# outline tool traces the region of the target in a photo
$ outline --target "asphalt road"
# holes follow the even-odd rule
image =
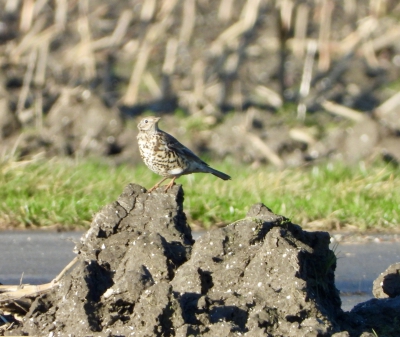
[[[53,233],[36,231],[32,232],[26,231],[6,231],[0,233],[0,283],[18,285],[21,279],[23,283],[36,284],[48,283],[75,257],[72,249],[83,233],[78,232]],[[339,258],[335,275],[337,288],[341,291],[342,305],[343,310],[349,310],[356,304],[372,298],[372,283],[391,263],[400,262],[400,244],[396,242],[370,242],[361,244],[340,244],[336,249],[336,253]]]

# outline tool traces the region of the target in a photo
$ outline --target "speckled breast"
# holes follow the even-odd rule
[[[171,177],[176,175],[177,171],[182,171],[181,167],[174,153],[162,142],[158,141],[157,136],[150,137],[144,133],[138,134],[138,141],[140,153],[143,160],[147,167],[155,173],[165,177]]]

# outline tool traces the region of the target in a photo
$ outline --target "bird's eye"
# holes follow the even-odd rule
[[[148,123],[148,120],[146,119],[143,121],[146,123]]]

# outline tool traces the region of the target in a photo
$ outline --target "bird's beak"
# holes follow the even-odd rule
[[[156,117],[156,122],[158,122],[161,118],[162,117]]]

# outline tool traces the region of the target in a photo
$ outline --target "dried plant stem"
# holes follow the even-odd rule
[[[140,20],[145,22],[149,22],[153,17],[155,13],[156,4],[156,0],[146,0],[143,5],[142,8],[140,15]]]
[[[282,107],[283,102],[281,96],[275,91],[268,87],[259,85],[255,89],[255,93],[259,96],[263,97],[266,103],[278,109],[278,108]]]
[[[255,24],[258,18],[261,1],[262,0],[247,0],[247,1],[243,9],[241,14],[241,18],[243,21],[245,30],[251,29]]]
[[[345,12],[348,17],[352,18],[356,12],[357,8],[357,5],[356,0],[347,0],[343,2]]]
[[[126,34],[131,20],[132,18],[132,11],[130,10],[124,10],[121,15],[114,30],[110,40],[110,44],[113,46],[119,45]]]
[[[170,75],[174,72],[175,68],[176,58],[178,47],[178,40],[175,38],[170,38],[168,41],[166,46],[166,50],[164,62],[162,69],[162,73]]]
[[[241,82],[237,80],[232,83],[232,92],[233,90],[232,97],[232,103],[234,107],[238,110],[241,110],[243,106],[244,100],[242,90],[242,86]]]
[[[84,67],[84,72],[86,80],[90,80],[96,76],[96,61],[93,53],[92,46],[92,42],[88,17],[87,15],[84,15],[79,18],[78,23],[78,30],[81,36],[81,42],[79,47],[81,54],[81,61]]]
[[[155,42],[160,35],[165,32],[167,28],[172,22],[168,19],[177,3],[177,0],[165,0],[160,11],[160,21],[152,25],[148,30],[143,40],[138,53],[136,62],[131,75],[128,87],[123,99],[123,104],[129,106],[136,104],[138,100],[139,88],[140,83],[148,62],[150,53],[153,48]]]
[[[162,90],[161,90],[159,85],[152,74],[150,72],[146,71],[143,75],[143,81],[146,86],[150,92],[153,97],[157,97],[158,98],[162,97]]]
[[[383,117],[387,114],[398,108],[400,105],[400,91],[392,96],[376,108],[376,115],[379,119]]]
[[[319,48],[319,56],[318,69],[323,72],[327,71],[330,66],[330,50],[329,45],[331,25],[332,14],[334,6],[334,3],[330,0],[322,0],[322,4],[320,20]]]
[[[224,52],[225,46],[231,45],[237,38],[245,32],[253,28],[256,22],[258,16],[261,0],[248,0],[243,8],[240,19],[236,22],[223,31],[214,41],[211,46],[209,51],[213,55],[219,55]]]
[[[0,285],[0,304],[9,302],[20,299],[25,296],[35,296],[49,290],[55,286],[51,283],[40,285],[28,285],[24,284],[15,286],[11,285],[7,286]]]
[[[175,70],[176,57],[178,48],[178,40],[175,38],[170,38],[167,43],[164,63],[162,69],[162,98],[165,99],[171,98],[173,95],[173,90],[171,81],[171,77]]]
[[[280,157],[264,142],[261,138],[254,134],[246,131],[245,135],[251,143],[255,147],[264,155],[266,159],[274,165],[279,168],[283,168],[284,164],[284,163]]]
[[[379,66],[379,62],[377,58],[371,41],[369,40],[362,45],[362,49],[365,59],[370,67],[374,68],[378,68]]]
[[[382,34],[371,41],[374,51],[377,51],[390,46],[399,41],[400,37],[400,25],[397,25],[392,27],[385,32],[385,34]]]
[[[307,108],[304,102],[304,98],[307,97],[310,91],[310,87],[311,83],[313,66],[316,52],[317,50],[317,45],[316,41],[312,40],[308,44],[307,49],[307,53],[306,58],[304,64],[302,77],[299,92],[299,103],[297,109],[297,118],[300,120],[304,120],[306,115]]]
[[[308,23],[309,8],[307,4],[301,4],[297,7],[294,34],[293,52],[296,57],[301,58],[304,56],[304,52],[306,44],[307,29]]]
[[[124,37],[125,37],[132,19],[132,10],[125,10],[121,15],[113,32],[111,36],[106,36],[92,42],[92,50],[95,51],[107,48],[118,47],[123,41]]]
[[[307,46],[307,53],[306,58],[304,64],[302,78],[300,86],[299,93],[300,97],[302,98],[306,97],[309,93],[310,89],[310,85],[312,76],[312,70],[317,49],[317,44],[315,40],[310,40]]]
[[[182,42],[187,43],[189,42],[193,32],[196,20],[196,11],[195,0],[185,0],[183,5],[182,18],[182,23],[179,36],[179,41]]]
[[[79,257],[77,255],[64,269],[60,272],[52,282],[52,283],[56,283],[60,281],[60,280],[78,261]]]
[[[49,283],[38,285],[21,284],[19,285],[0,285],[0,304],[2,304],[19,300],[24,297],[32,297],[37,296],[54,288],[65,274],[75,265],[78,260],[78,255],[66,266],[54,280]]]
[[[49,0],[36,0],[34,7],[34,17],[35,17],[40,14],[40,13],[45,6]]]
[[[321,103],[321,106],[328,111],[336,115],[350,119],[356,121],[360,121],[366,118],[365,117],[361,112],[355,110],[335,103],[329,101],[325,101]]]
[[[290,0],[282,0],[280,4],[280,15],[281,29],[285,30],[285,32],[288,32],[291,28],[292,22],[292,18],[294,3]]]
[[[49,48],[49,40],[44,40],[40,47],[39,48],[39,53],[37,63],[36,71],[34,79],[34,83],[36,87],[43,87],[45,83],[45,78]]]
[[[244,22],[241,19],[230,26],[225,30],[213,41],[209,50],[210,54],[214,56],[219,55],[224,51],[225,46],[232,44],[232,40],[233,41],[241,35],[246,29]]]
[[[33,19],[35,2],[34,0],[24,0],[22,4],[21,16],[20,23],[20,27],[19,27],[22,32],[28,32],[31,27]]]
[[[193,67],[194,88],[193,93],[194,91],[194,96],[199,100],[203,97],[205,88],[204,77],[205,65],[203,61],[201,60],[197,60],[199,61],[196,61]]]
[[[38,18],[35,22],[33,26],[23,37],[19,43],[11,52],[11,59],[12,59],[18,62],[20,57],[24,52],[29,51],[37,40],[36,41],[36,36],[44,34],[44,30],[42,33],[41,31],[43,28],[45,24],[45,20],[42,18]],[[51,27],[47,29],[45,30],[48,31]]]
[[[387,11],[387,0],[370,0],[370,7],[369,5],[371,15],[379,17],[385,15]]]
[[[288,34],[291,27],[293,4],[290,0],[283,0],[280,5],[278,16],[278,27],[277,27],[279,35],[279,63],[278,78],[281,97],[283,101],[285,99],[286,83],[286,62],[288,55]]]
[[[55,19],[55,24],[60,31],[64,31],[66,26],[67,21],[68,7],[68,0],[56,0]]]
[[[19,7],[20,1],[21,0],[6,0],[5,8],[5,12],[9,13],[13,13],[16,12]]]
[[[139,89],[140,81],[147,65],[147,64],[152,47],[148,42],[144,41],[139,50],[134,68],[130,78],[129,84],[123,100],[124,105],[131,106],[138,102],[138,93]]]
[[[220,5],[218,11],[218,19],[224,23],[229,21],[230,20],[231,20],[233,8],[233,4],[234,0],[221,0]]]
[[[30,86],[32,81],[34,69],[37,57],[37,49],[35,48],[30,53],[26,72],[24,77],[23,84],[18,101],[16,115],[19,117],[23,109],[28,96]]]
[[[160,10],[160,13],[161,21],[169,17],[170,17],[171,14],[173,10],[177,4],[178,0],[166,0],[162,1],[162,6]]]
[[[42,131],[43,125],[43,94],[42,90],[38,89],[40,90],[35,90],[35,103],[34,107],[35,113],[35,122],[37,130]]]
[[[292,128],[291,130],[290,128],[289,134],[290,138],[299,142],[301,142],[305,143],[309,145],[315,144],[316,142],[315,138],[308,132],[302,129],[296,128]]]
[[[356,31],[350,34],[345,38],[341,41],[339,41],[339,47],[338,52],[342,55],[348,54],[353,51],[359,46],[360,42],[368,38],[372,32],[376,29],[378,25],[378,21],[373,17],[369,17],[360,21]]]

